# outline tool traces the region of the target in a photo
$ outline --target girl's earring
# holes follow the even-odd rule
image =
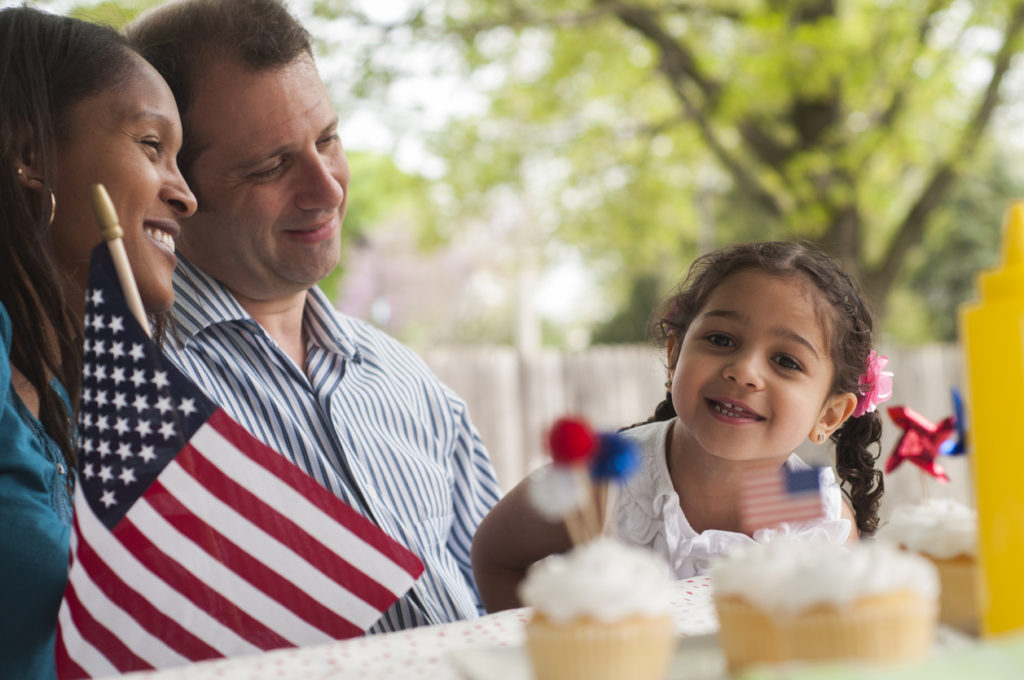
[[[823,432],[818,432],[817,435],[817,439],[818,443],[820,443],[824,442],[825,438],[825,436]]]
[[[672,384],[672,380],[670,377],[669,380],[668,378],[664,384],[664,385],[666,389],[671,389]]]

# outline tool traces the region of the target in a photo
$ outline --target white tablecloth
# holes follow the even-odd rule
[[[282,650],[232,659],[200,663],[159,672],[134,673],[121,677],[133,680],[259,680],[268,679],[337,680],[348,678],[391,680],[466,680],[456,662],[459,655],[471,650],[488,650],[522,645],[524,637],[523,627],[529,615],[528,608],[495,613],[478,619],[360,638],[307,648]],[[707,576],[678,581],[672,604],[677,630],[681,636],[694,636],[715,632],[718,626],[711,598],[711,588]]]

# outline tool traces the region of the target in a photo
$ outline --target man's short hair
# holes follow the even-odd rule
[[[179,157],[179,164],[187,179],[187,170],[198,154],[197,142],[188,131],[187,119],[194,95],[196,78],[211,59],[230,59],[256,72],[284,67],[303,55],[312,56],[311,38],[309,33],[288,10],[281,0],[175,0],[146,12],[125,27],[125,33],[130,43],[166,80],[175,98],[186,129],[186,138]]]

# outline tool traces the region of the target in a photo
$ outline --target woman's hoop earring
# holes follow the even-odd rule
[[[48,189],[51,201],[51,206],[49,218],[48,222],[48,226],[52,226],[54,220],[56,208],[56,203],[55,194],[52,188]]]
[[[50,199],[50,212],[48,222],[48,226],[52,225],[54,220],[56,208],[56,202],[55,193],[52,187],[47,187]],[[16,175],[20,176],[24,174],[22,169],[19,166],[16,170]],[[43,182],[42,179],[29,176],[29,179],[35,181]]]

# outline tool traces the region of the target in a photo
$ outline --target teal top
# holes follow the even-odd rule
[[[55,678],[54,646],[58,610],[67,580],[72,507],[67,485],[69,472],[57,445],[44,431],[40,422],[31,415],[13,388],[10,361],[12,330],[7,310],[0,303],[0,677],[26,679]],[[70,410],[65,391],[55,382],[56,387]]]

